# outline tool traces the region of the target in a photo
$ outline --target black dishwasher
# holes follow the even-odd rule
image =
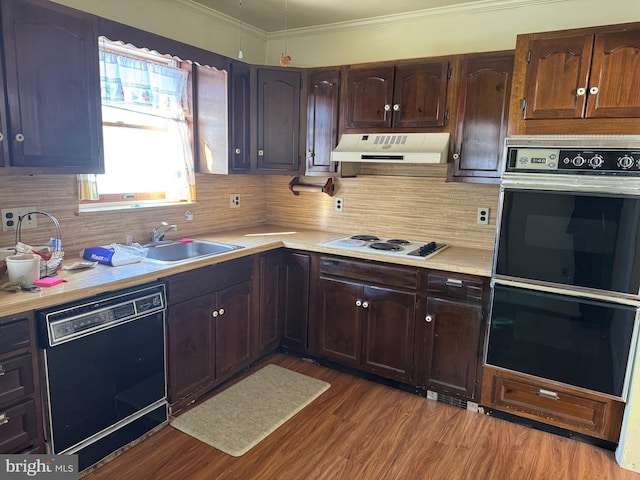
[[[167,421],[167,408],[165,374],[165,341],[164,318],[166,308],[165,289],[162,283],[155,282],[132,288],[103,294],[37,312],[38,333],[43,365],[43,390],[45,414],[45,433],[49,454],[78,454],[80,471],[85,469]]]

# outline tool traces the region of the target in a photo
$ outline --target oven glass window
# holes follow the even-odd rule
[[[636,312],[635,307],[504,286],[495,284],[493,306],[487,354],[487,364],[616,396],[622,397],[633,335]]]
[[[640,197],[562,192],[513,190],[505,190],[496,267],[497,274],[569,285],[638,295],[640,286],[640,250],[639,245]]]

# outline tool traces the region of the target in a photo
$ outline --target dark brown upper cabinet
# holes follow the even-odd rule
[[[2,52],[4,56],[4,80],[6,91],[8,123],[3,128],[4,144],[9,143],[10,160],[4,159],[5,166],[16,167],[15,173],[99,173],[104,171],[103,159],[98,50],[97,17],[50,2],[15,0],[3,0],[0,6],[2,21]],[[2,151],[5,157],[8,149],[3,146]]]
[[[259,67],[256,74],[257,90],[256,100],[257,104],[256,133],[257,148],[255,153],[256,157],[254,171],[258,173],[285,174],[289,173],[296,174],[300,167],[300,162],[301,114],[300,110],[302,85],[302,75],[300,71],[290,69]]]
[[[229,150],[229,173],[249,173],[250,169],[250,99],[250,65],[239,62],[233,62],[231,65],[231,76],[229,88],[230,92],[229,96],[230,100],[229,105],[229,135],[230,139]]]
[[[355,67],[348,70],[345,103],[345,129],[360,129],[409,128],[416,129],[445,126],[446,120],[446,100],[449,75],[449,59],[398,65],[388,65],[362,68]]]
[[[306,175],[323,174],[330,174],[336,172],[337,166],[331,160],[331,153],[338,141],[339,119],[339,95],[341,80],[341,71],[338,67],[333,69],[323,69],[311,70],[309,74],[307,104],[306,164]]]
[[[461,56],[458,80],[458,93],[455,120],[456,122],[455,133],[452,139],[452,162],[450,170],[452,180],[458,181],[489,182],[498,182],[501,172],[501,161],[505,136],[507,131],[508,113],[513,65],[513,51],[484,54],[475,54]]]
[[[514,86],[512,94],[509,132],[513,134],[626,134],[637,133],[640,123],[640,23],[524,35],[518,36],[514,72]]]

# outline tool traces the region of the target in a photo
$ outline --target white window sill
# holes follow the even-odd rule
[[[150,200],[145,201],[125,202],[114,202],[95,204],[78,204],[78,214],[86,214],[100,212],[121,211],[151,208],[159,208],[190,205],[196,203],[191,201],[173,202],[161,202]]]

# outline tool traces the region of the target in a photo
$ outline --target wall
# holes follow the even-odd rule
[[[0,207],[33,206],[56,217],[61,226],[65,254],[74,259],[83,247],[113,243],[124,243],[126,234],[133,234],[135,241],[142,243],[150,241],[152,229],[164,221],[178,226],[178,231],[169,233],[166,238],[176,239],[208,232],[214,232],[265,223],[266,205],[262,178],[253,176],[233,176],[197,175],[197,204],[135,209],[124,211],[77,214],[77,198],[76,177],[72,175],[45,175],[41,176],[0,176]],[[36,229],[22,231],[22,241],[29,244],[41,244],[56,234],[52,222],[39,214],[36,218],[38,225]],[[0,232],[0,246],[15,245],[15,232]],[[232,193],[241,195],[241,209],[229,209],[229,197]],[[193,221],[186,221],[183,216],[188,209],[195,215]]]
[[[292,58],[292,66],[321,66],[475,52],[514,49],[517,34],[541,31],[548,31],[590,26],[640,21],[640,3],[636,0],[611,0],[604,2],[600,0],[485,0],[457,6],[433,9],[420,14],[391,16],[375,21],[352,22],[324,27],[292,30],[287,32],[287,52]],[[282,33],[270,35],[267,45],[267,64],[278,64],[284,42]]]

